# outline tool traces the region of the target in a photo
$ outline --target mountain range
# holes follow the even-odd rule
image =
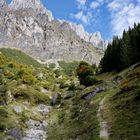
[[[63,20],[55,19],[52,14],[52,12],[47,9],[40,0],[13,0],[10,4],[6,4],[5,0],[1,0],[0,5],[0,19],[1,17],[0,26],[0,46],[11,47],[19,48],[20,49],[29,55],[35,58],[44,62],[53,62],[61,60],[70,61],[78,60],[79,61],[83,60],[89,62],[93,64],[94,63],[98,64],[103,55],[105,49],[108,43],[107,41],[102,39],[100,32],[93,33],[89,33],[85,31],[82,25],[77,25]]]

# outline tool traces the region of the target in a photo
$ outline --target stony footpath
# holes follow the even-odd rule
[[[104,105],[105,97],[100,101],[99,106],[98,112],[97,116],[99,120],[100,132],[100,138],[103,139],[108,140],[109,138],[108,125],[106,121],[103,116]]]

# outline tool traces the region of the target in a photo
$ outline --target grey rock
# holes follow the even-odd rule
[[[0,69],[0,75],[4,74],[3,73],[3,69]]]
[[[41,87],[40,91],[43,93],[46,93],[44,94],[48,93],[48,90],[42,87]]]
[[[51,11],[50,11],[44,7],[41,1],[42,0],[13,0],[10,5],[10,8],[14,10],[29,9],[30,9],[30,8],[34,10],[35,12],[40,13],[47,15],[47,19],[48,21],[52,21],[54,19],[52,15]]]
[[[33,76],[35,76],[39,79],[43,79],[44,74],[40,72],[36,71],[34,73],[33,71]]]
[[[75,96],[75,92],[71,91],[69,91],[63,95],[63,99],[67,99],[71,98]]]
[[[118,76],[113,77],[112,80],[114,83],[120,83],[123,78],[121,76],[117,75]]]
[[[52,93],[54,94],[50,97],[51,99],[51,105],[57,105],[61,103],[61,94],[57,93]]]
[[[51,106],[47,106],[43,104],[39,104],[41,105],[37,105],[39,106],[37,107],[39,112],[43,115],[47,115],[51,109]]]
[[[24,109],[20,106],[14,106],[13,108],[16,113],[21,113],[23,110]]]
[[[22,138],[22,134],[23,136],[21,129],[19,128],[13,128],[7,131],[9,132],[6,133],[9,133],[7,134],[13,137],[17,140],[21,140]]]
[[[6,5],[6,0],[1,0],[0,3],[0,7],[2,7]]]
[[[84,93],[81,97],[83,99],[89,100],[93,97],[98,93],[105,91],[105,88],[101,86],[97,86],[93,92]]]
[[[28,128],[25,132],[25,134],[23,138],[21,139],[24,140],[46,140],[47,138],[47,123],[45,121],[39,122],[41,121],[35,121],[30,119],[30,120],[26,122]]]
[[[96,48],[100,48],[104,50],[107,48],[108,42],[107,40],[102,39],[101,34],[100,32],[90,33],[89,33],[85,31],[83,25],[79,24],[80,25],[77,25],[73,23],[69,23],[71,27],[77,34],[81,39],[83,39],[88,42],[92,43]]]

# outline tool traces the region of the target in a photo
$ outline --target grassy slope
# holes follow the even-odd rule
[[[139,140],[140,138],[140,93],[140,67],[134,68],[132,67],[128,69],[119,74],[123,79],[120,84],[119,84],[115,87],[114,88],[111,93],[107,95],[107,99],[105,105],[106,110],[105,110],[104,114],[106,118],[110,125],[110,139],[113,140]]]
[[[87,88],[82,91],[77,92],[76,96],[70,99],[64,100],[62,106],[58,110],[57,108],[52,111],[50,115],[50,122],[49,136],[49,140],[53,140],[66,139],[66,140],[79,138],[81,140],[96,140],[100,139],[99,136],[99,122],[97,116],[97,112],[99,105],[100,101],[105,97],[104,108],[102,111],[102,116],[107,122],[110,135],[110,140],[139,140],[140,138],[140,110],[140,67],[133,68],[133,66],[129,68],[118,74],[113,72],[100,75],[97,76],[97,78],[103,80],[107,91],[102,92],[91,99],[86,101],[80,98],[81,97],[81,93],[89,91],[93,91],[92,87]],[[112,79],[115,77],[122,78],[121,83],[116,83],[118,82]],[[55,131],[55,136],[54,134]]]
[[[98,103],[94,102],[89,102],[82,100],[78,97],[80,97],[78,94],[77,96],[67,100],[63,102],[63,106],[61,108],[53,110],[50,115],[50,121],[48,122],[51,122],[49,132],[48,131],[49,136],[48,139],[51,140],[60,140],[64,139],[68,140],[71,139],[73,140],[77,138],[77,139],[84,140],[99,140],[99,129],[98,120],[96,116],[97,113]],[[96,97],[96,101],[100,100],[100,99]],[[55,131],[55,135],[54,133]]]
[[[24,110],[24,112],[20,114],[18,114],[13,110],[13,106],[18,105],[23,106],[24,102],[29,102],[29,104],[28,108],[30,108],[30,110],[35,106],[41,103],[49,105],[50,101],[50,100],[47,94],[42,93],[39,88],[39,87],[43,87],[43,83],[47,80],[41,80],[32,74],[35,71],[39,71],[43,73],[44,74],[44,78],[48,77],[49,79],[49,75],[53,75],[44,69],[33,68],[33,67],[22,64],[17,63],[14,59],[14,61],[5,56],[3,53],[0,53],[0,138],[1,140],[5,138],[6,137],[5,130],[6,129],[14,128],[15,127],[19,127],[20,129],[21,125],[23,130],[25,126],[25,121],[29,119],[30,118],[38,119],[42,116],[38,114],[35,116],[33,116],[32,112]],[[47,83],[45,83],[45,86],[47,86]],[[52,79],[48,80],[51,81],[51,80]]]
[[[21,64],[31,65],[35,67],[39,67],[42,65],[40,63],[35,60],[34,59],[23,52],[19,51],[21,50],[6,48],[0,48],[0,52],[1,52],[7,57],[16,61],[17,62]]]
[[[129,68],[118,74],[116,73],[108,73],[96,76],[97,78],[103,80],[103,85],[101,85],[106,87],[106,91],[102,92],[94,97],[90,100],[85,100],[81,99],[81,94],[89,92],[94,90],[95,86],[79,89],[72,91],[75,95],[68,99],[61,99],[61,107],[56,107],[52,110],[47,118],[49,125],[48,136],[48,140],[75,140],[76,138],[82,140],[100,140],[99,135],[99,123],[97,115],[99,104],[102,99],[106,97],[104,104],[104,109],[101,114],[108,123],[110,135],[110,140],[140,140],[140,130],[140,91],[140,66],[134,68],[133,66]],[[4,106],[0,106],[0,138],[4,136],[3,130],[6,128],[10,128],[14,127],[17,120],[19,121],[19,128],[27,120],[30,118],[34,118],[41,119],[41,115],[32,116],[32,111],[36,105],[40,103],[49,104],[48,95],[41,92],[39,87],[44,87],[50,92],[61,92],[63,95],[70,94],[67,87],[63,89],[58,88],[60,83],[66,84],[70,77],[63,75],[61,79],[55,77],[55,73],[51,70],[36,67],[38,64],[32,59],[28,57],[19,51],[15,50],[7,49],[0,49],[0,50],[4,55],[0,54],[0,68],[1,72],[0,79],[0,102],[7,99],[7,91],[10,91],[14,99],[12,102]],[[13,110],[12,105],[17,104],[24,105],[24,101],[28,101],[31,112],[23,112],[23,114],[16,114]],[[35,76],[31,74],[35,71],[43,73],[43,79],[39,79]],[[111,79],[115,76],[118,76],[122,78],[121,82],[119,84]],[[30,67],[31,63],[28,63],[29,59],[34,67]],[[22,64],[26,63],[27,65]],[[10,59],[14,59],[14,61]]]
[[[65,91],[65,89],[60,89],[59,86],[60,84],[65,83],[68,79],[67,75],[62,75],[61,79],[58,78],[52,69],[48,69],[43,67],[36,67],[37,65],[36,64],[32,66],[28,63],[29,60],[33,62],[34,60],[27,57],[20,52],[16,51],[18,50],[5,49],[1,49],[4,51],[0,51],[0,63],[0,139],[4,139],[7,135],[5,132],[5,129],[10,129],[16,127],[22,128],[23,130],[26,129],[25,122],[26,121],[30,119],[39,120],[43,120],[40,118],[46,119],[37,111],[38,110],[33,108],[37,108],[38,104],[41,104],[50,105],[50,100],[49,96],[53,94],[57,94],[57,93]],[[14,108],[12,107],[16,105],[21,106],[25,106],[30,110],[25,110],[21,113],[17,114],[13,109]],[[42,88],[47,90],[47,94],[43,93]],[[19,59],[16,59],[15,54],[17,55]],[[38,77],[41,73],[42,77]],[[24,60],[23,61],[24,57],[28,58]],[[25,62],[26,64],[23,63]]]

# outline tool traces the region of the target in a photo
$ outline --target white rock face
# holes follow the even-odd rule
[[[26,9],[30,8],[39,13],[43,13],[47,15],[48,15],[48,20],[51,21],[54,19],[54,18],[51,11],[50,11],[44,7],[41,1],[42,0],[13,0],[10,5],[10,8],[14,10],[17,10]]]
[[[92,64],[99,64],[100,60],[103,55],[103,51],[94,47],[93,43],[90,42],[90,40],[93,41],[94,37],[88,37],[92,35],[84,31],[84,29],[81,25],[77,26],[74,26],[67,22],[56,20],[52,16],[51,12],[44,7],[40,0],[13,0],[8,8],[3,8],[2,11],[0,6],[0,12],[4,14],[0,14],[0,46],[15,47],[20,49],[31,56],[44,62],[48,62],[53,59],[52,63],[58,61],[64,60],[65,61],[80,61],[84,60]],[[95,37],[95,38],[99,38],[99,43],[101,38],[99,33]],[[97,39],[95,44],[99,44]]]
[[[6,0],[0,0],[0,5],[1,7],[5,5],[6,5]]]
[[[80,38],[86,40],[84,41],[91,42],[94,46],[94,47],[103,49],[104,50],[105,50],[108,44],[108,41],[107,40],[103,40],[101,36],[101,33],[100,32],[90,33],[86,32],[84,29],[83,25],[79,24],[80,25],[77,25],[73,23],[69,23],[71,27],[77,34]]]

